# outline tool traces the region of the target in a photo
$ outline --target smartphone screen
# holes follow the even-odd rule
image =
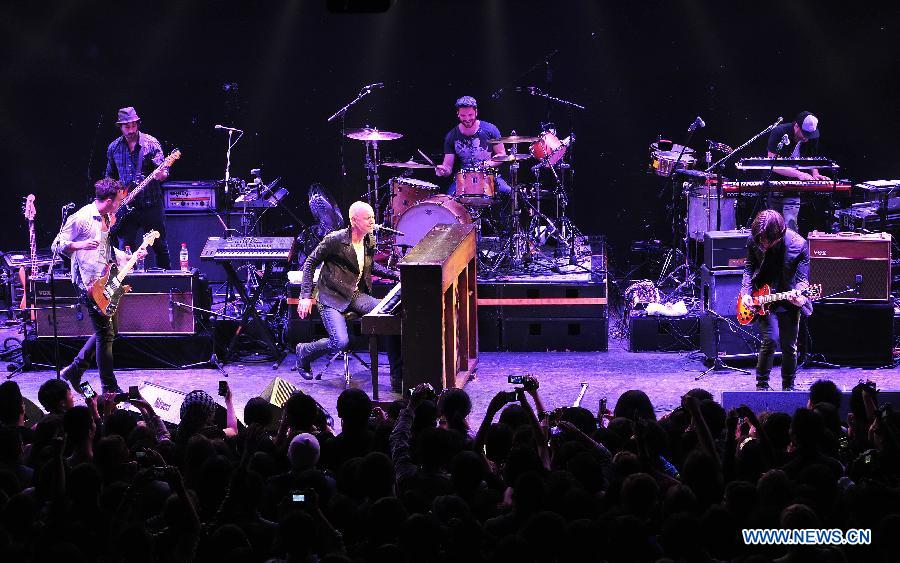
[[[80,384],[83,396],[87,399],[93,398],[97,395],[88,381],[85,381]]]
[[[508,378],[508,383],[513,384],[523,384],[524,380],[524,376],[522,375],[509,375]]]
[[[292,493],[292,502],[302,503],[305,502],[305,494],[299,493]]]
[[[223,397],[227,395],[228,385],[227,381],[221,380],[218,383],[218,395]]]
[[[129,388],[128,395],[128,399],[138,399],[139,395],[138,386],[130,386]]]

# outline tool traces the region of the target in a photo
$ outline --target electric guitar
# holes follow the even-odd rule
[[[130,205],[141,191],[147,187],[154,178],[156,173],[167,167],[171,167],[174,162],[181,157],[180,149],[174,149],[156,169],[142,180],[134,187],[126,190],[127,194],[120,202],[114,213],[116,217],[116,223],[119,223],[126,215],[130,213],[133,209]]]
[[[753,307],[747,308],[739,297],[737,304],[737,320],[742,325],[749,325],[757,315],[766,315],[770,304],[779,301],[787,300],[801,296],[807,297],[807,301],[800,309],[807,315],[812,312],[811,301],[821,298],[822,292],[822,284],[814,284],[803,290],[793,290],[777,293],[771,293],[770,287],[766,284],[752,292],[753,302]]]
[[[124,279],[133,269],[138,259],[138,254],[151,246],[160,235],[158,231],[152,230],[144,235],[142,244],[123,267],[119,270],[115,263],[111,263],[106,266],[103,276],[91,283],[88,293],[94,307],[102,314],[109,317],[113,316],[117,310],[120,301],[123,295],[131,290],[131,286],[121,283]]]
[[[23,211],[24,215],[28,221],[30,250],[30,276],[32,280],[37,274],[36,256],[36,240],[34,226],[34,219],[36,215],[36,209],[34,205],[35,197],[32,193],[26,197],[23,207]],[[23,293],[19,309],[24,310],[27,306],[28,288],[27,281],[30,277],[26,275],[25,267],[20,267],[19,272],[19,276],[23,289]],[[33,321],[34,319],[34,310],[31,315]]]

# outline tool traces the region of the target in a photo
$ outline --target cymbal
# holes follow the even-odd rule
[[[350,129],[345,131],[345,136],[354,140],[369,141],[381,141],[394,140],[403,137],[403,135],[399,133],[384,131],[380,131],[376,128],[360,128],[356,129]]]
[[[381,166],[390,167],[400,168],[415,169],[424,169],[433,168],[431,165],[417,162],[411,160],[404,162],[389,162],[381,163]]]
[[[520,153],[518,154],[514,154],[496,155],[491,158],[492,161],[497,162],[511,162],[531,158],[531,153]]]
[[[533,136],[523,136],[515,135],[513,136],[501,137],[494,139],[488,140],[488,143],[493,144],[503,143],[504,144],[527,143],[531,143],[539,141],[539,137]]]

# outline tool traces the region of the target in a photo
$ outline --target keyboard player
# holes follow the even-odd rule
[[[817,117],[807,110],[798,114],[792,122],[773,128],[768,138],[767,147],[767,157],[796,158],[817,156],[819,134]],[[774,195],[766,202],[768,207],[782,212],[788,228],[799,233],[798,222],[800,207],[800,199],[799,195]],[[806,171],[785,167],[776,167],[773,172],[782,177],[792,180],[831,180],[816,169]],[[777,176],[771,180],[782,179]]]
[[[304,319],[311,311],[314,297],[328,336],[314,342],[298,343],[296,350],[297,358],[296,369],[304,379],[312,379],[311,362],[326,354],[333,354],[350,346],[345,314],[353,312],[361,317],[376,307],[380,301],[371,295],[373,272],[382,277],[399,280],[399,275],[374,262],[375,242],[373,234],[375,224],[373,208],[365,202],[356,201],[349,208],[350,227],[329,233],[309,255],[304,264],[301,297],[298,304],[298,315]],[[402,381],[402,360],[400,354],[400,336],[385,337],[390,367],[391,388],[396,392],[400,392]],[[322,263],[322,268],[313,292],[314,271]]]

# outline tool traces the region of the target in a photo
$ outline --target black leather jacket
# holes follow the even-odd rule
[[[752,294],[752,290],[757,288],[764,284],[769,284],[773,292],[778,292],[796,289],[806,289],[809,285],[809,249],[808,242],[799,234],[787,228],[783,241],[784,249],[783,263],[775,269],[780,273],[780,279],[771,279],[767,280],[759,279],[760,274],[767,265],[765,261],[780,255],[780,249],[771,249],[766,252],[760,251],[752,237],[748,237],[747,244],[747,258],[742,279],[742,294]],[[801,310],[806,315],[812,314],[812,302],[808,300]],[[786,302],[779,302],[779,307],[795,307],[792,303]]]
[[[303,267],[302,298],[316,297],[319,303],[336,309],[342,312],[346,311],[352,299],[354,291],[360,291],[368,294],[372,292],[371,276],[373,272],[382,277],[399,280],[398,274],[374,262],[375,244],[373,235],[366,235],[364,239],[364,264],[361,279],[359,273],[357,255],[352,245],[351,227],[328,233],[307,258]],[[315,290],[313,294],[313,274],[319,264],[323,264]],[[360,279],[358,288],[356,280]]]

